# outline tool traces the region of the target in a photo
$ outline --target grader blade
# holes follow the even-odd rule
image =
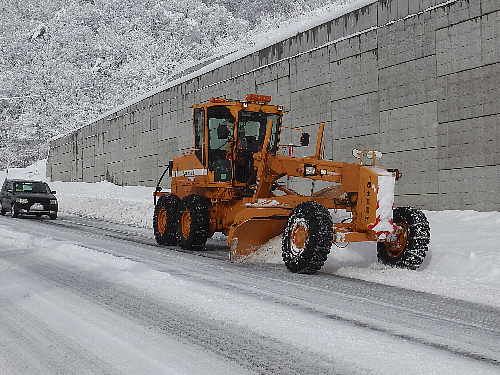
[[[254,218],[247,220],[232,228],[231,229],[228,238],[228,243],[230,247],[230,260],[235,261],[254,252],[268,241],[273,238],[281,234],[286,224],[287,216],[276,216],[278,217]]]

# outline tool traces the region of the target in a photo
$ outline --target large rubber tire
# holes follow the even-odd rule
[[[283,233],[282,244],[282,257],[286,266],[291,272],[298,273],[311,274],[315,273],[322,267],[328,256],[332,245],[333,235],[333,223],[329,211],[322,205],[314,201],[306,201],[296,206],[290,215]]]
[[[0,207],[0,215],[3,216],[6,214],[7,210],[2,207]]]
[[[393,212],[393,222],[398,227],[397,231],[388,238],[391,241],[377,242],[377,255],[378,259],[381,263],[395,267],[415,270],[421,265],[425,258],[430,240],[430,229],[428,221],[423,212],[413,207],[407,206],[395,208]]]
[[[179,205],[177,229],[177,235],[179,243],[182,249],[189,250],[198,250],[204,247],[207,239],[209,226],[209,212],[206,200],[200,196],[193,194],[187,196],[182,199]]]
[[[178,207],[180,202],[180,198],[173,194],[163,194],[158,200],[155,207],[153,222],[153,226],[156,242],[160,245],[177,245],[177,240],[176,234],[177,230],[177,225]]]
[[[17,204],[13,203],[11,207],[11,214],[13,218],[18,218],[20,216],[19,207],[18,208]]]

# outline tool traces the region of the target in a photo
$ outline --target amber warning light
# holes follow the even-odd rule
[[[255,102],[268,103],[271,101],[271,96],[265,95],[249,94],[246,96],[246,100],[251,102]]]
[[[210,103],[224,103],[228,102],[228,99],[224,98],[210,98]]]

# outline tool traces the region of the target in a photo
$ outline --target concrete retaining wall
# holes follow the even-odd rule
[[[483,211],[500,210],[500,132],[499,121],[500,35],[500,0],[380,0],[278,43],[199,74],[194,74],[112,113],[77,131],[52,142],[49,159],[49,173],[52,180],[96,182],[105,179],[121,185],[154,185],[169,161],[192,147],[191,104],[204,102],[214,95],[243,99],[247,93],[272,95],[274,104],[283,104],[290,112],[284,117],[290,126],[307,127],[314,145],[318,122],[326,122],[325,158],[340,161],[356,162],[350,153],[353,148],[375,148],[385,153],[379,164],[383,167],[397,167],[404,173],[397,185],[397,205],[409,204],[425,209],[471,209]],[[294,180],[295,188],[302,191],[311,189],[311,182]],[[298,156],[315,153],[312,147],[295,150]],[[284,132],[281,143],[288,144],[289,134]]]

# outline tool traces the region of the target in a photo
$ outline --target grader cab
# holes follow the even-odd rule
[[[423,213],[412,207],[393,208],[395,182],[400,176],[399,171],[382,169],[375,165],[379,153],[373,150],[358,150],[359,163],[348,163],[329,161],[322,158],[323,145],[322,140],[324,124],[320,124],[314,156],[305,157],[280,155],[280,133],[285,127],[282,123],[283,107],[269,104],[272,97],[251,94],[241,101],[213,97],[210,102],[193,106],[194,147],[191,153],[174,158],[170,164],[171,192],[164,192],[158,185],[155,192],[154,232],[157,243],[161,245],[180,245],[183,249],[194,250],[203,248],[207,239],[217,232],[227,234],[230,260],[234,260],[252,253],[272,238],[282,234],[282,254],[285,265],[291,272],[314,273],[322,267],[333,243],[368,241],[377,242],[377,253],[379,261],[394,266],[415,269],[422,263],[426,253],[430,235],[429,225]],[[329,183],[327,187],[309,196],[300,194],[285,186],[282,179],[288,176],[299,177]],[[344,210],[350,214],[349,219],[334,223],[329,210]],[[300,144],[308,146],[309,135],[301,131]]]

